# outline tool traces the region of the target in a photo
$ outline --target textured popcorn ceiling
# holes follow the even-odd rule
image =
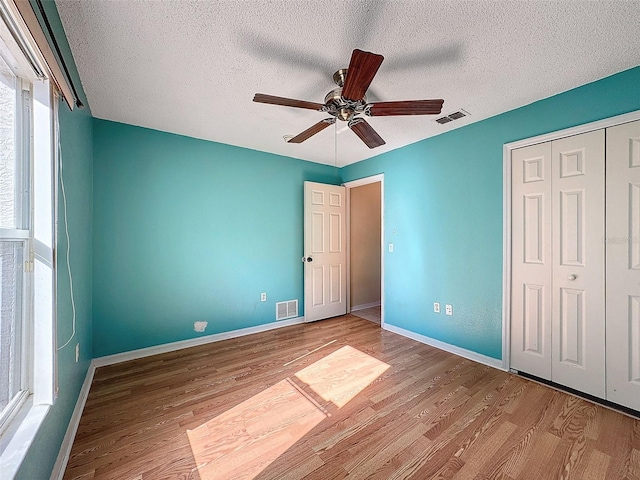
[[[56,0],[92,112],[97,117],[333,165],[335,130],[331,126],[302,144],[286,144],[283,135],[295,135],[327,116],[318,112],[251,102],[256,92],[323,103],[324,95],[335,86],[330,78],[337,69],[347,67],[354,47],[384,55],[385,59],[368,92],[369,101],[445,98],[444,114],[463,108],[473,116],[445,125],[436,124],[431,116],[370,118],[369,122],[388,143],[370,151],[342,122],[338,122],[337,137],[338,165],[349,164],[553,95],[640,64],[640,1],[417,1],[257,1],[207,0],[195,2],[180,0]]]

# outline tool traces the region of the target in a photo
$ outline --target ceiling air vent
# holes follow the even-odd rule
[[[280,302],[276,303],[276,319],[277,321],[286,319],[290,318],[294,318],[298,316],[298,300],[290,300],[292,301]]]
[[[449,114],[445,116],[435,119],[436,122],[440,124],[445,124],[450,122],[470,115],[467,111],[461,109],[457,111]]]
[[[435,120],[436,122],[440,124],[444,124],[452,121],[452,119],[447,116],[445,116],[440,118],[439,118]]]

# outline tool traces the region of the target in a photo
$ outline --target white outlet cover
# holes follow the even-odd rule
[[[445,307],[446,313],[446,315],[453,315],[452,306],[453,305],[448,304],[447,303]]]
[[[438,302],[434,302],[433,307],[435,313],[440,313],[440,303]]]

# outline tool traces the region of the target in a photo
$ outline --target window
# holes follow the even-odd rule
[[[25,357],[29,315],[28,301],[29,297],[29,275],[25,274],[25,269],[29,270],[30,222],[29,181],[30,177],[29,132],[29,105],[30,91],[22,88],[29,85],[14,74],[4,58],[0,55],[0,276],[2,283],[0,294],[0,429],[24,400],[29,391],[28,378],[28,362]]]
[[[57,113],[53,92],[41,53],[16,9],[16,3],[0,0],[0,278],[0,465],[3,475],[11,479],[19,467],[55,397],[55,281],[54,260],[56,177],[55,159],[56,131],[54,120]]]

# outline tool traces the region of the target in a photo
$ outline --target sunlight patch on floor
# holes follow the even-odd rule
[[[328,416],[322,405],[299,387],[294,379],[287,378],[248,399],[224,413],[192,430],[186,430],[201,480],[229,479],[253,479],[288,449]],[[344,346],[296,373],[295,377],[306,384],[320,397],[340,408],[353,398],[390,367],[389,365],[349,346]]]
[[[200,477],[204,480],[217,479],[252,479],[327,416],[321,410],[287,379],[285,379],[197,428],[187,432]]]
[[[389,368],[389,365],[350,346],[345,346],[296,373],[295,376],[306,384],[325,400],[331,402],[339,408],[344,406],[353,398]]]

